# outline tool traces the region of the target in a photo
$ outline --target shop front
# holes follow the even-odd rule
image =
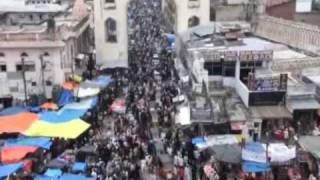
[[[288,103],[288,108],[293,115],[294,125],[295,128],[298,134],[303,135],[311,134],[316,135],[320,135],[320,129],[319,131],[320,123],[320,113],[319,108],[320,110],[320,105],[316,99],[312,98],[306,98],[302,99],[289,99],[287,105]]]
[[[256,107],[251,107],[251,111],[253,115],[257,118],[261,119],[261,129],[259,133],[262,140],[284,140],[290,137],[294,137],[289,134],[288,135],[292,122],[292,115],[287,109],[285,106],[254,106]]]

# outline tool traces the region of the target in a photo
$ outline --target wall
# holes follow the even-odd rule
[[[244,13],[244,6],[242,5],[234,5],[232,6],[220,6],[216,8],[216,21],[235,21],[241,19],[243,19],[245,14]]]
[[[208,0],[199,0],[200,5],[199,6],[198,8],[189,8],[188,4],[189,2],[189,0],[175,0],[177,7],[177,32],[180,33],[188,29],[188,19],[193,16],[195,16],[199,17],[200,21],[200,25],[204,25],[209,23],[210,21],[210,1]]]
[[[107,8],[103,1],[99,0],[94,0],[95,10],[94,14],[95,16],[95,36],[96,52],[97,62],[105,64],[111,66],[119,65],[126,66],[128,65],[128,50],[127,15],[127,5],[129,0],[115,0],[115,8]],[[115,19],[117,24],[117,43],[107,43],[105,36],[105,21],[110,17]]]
[[[266,10],[267,14],[271,16],[285,19],[292,20],[294,19],[295,13],[295,1],[289,1],[289,2],[275,6],[269,6]],[[283,0],[280,0],[281,1]]]
[[[45,52],[49,52],[49,57],[45,57],[43,61],[48,61],[53,65],[47,65],[48,69],[44,72],[45,80],[51,80],[55,84],[61,84],[64,80],[64,74],[63,70],[61,66],[61,57],[59,48],[55,48],[45,49],[47,48],[39,49],[6,49],[0,48],[0,52],[6,53],[4,58],[0,58],[0,62],[7,64],[7,72],[0,72],[0,83],[6,82],[7,84],[6,88],[1,89],[0,97],[9,93],[16,97],[18,96],[23,98],[23,92],[24,90],[22,78],[22,73],[17,72],[17,78],[12,79],[8,80],[8,73],[12,73],[16,72],[16,63],[17,64],[21,63],[21,58],[20,56],[22,52],[26,52],[29,56],[24,61],[31,61],[35,63],[36,70],[33,72],[26,72],[26,78],[27,82],[28,94],[42,92],[42,83],[41,68],[41,64],[39,56]],[[13,92],[8,89],[11,87],[18,87],[19,92]],[[37,86],[31,86],[31,82],[36,82]]]
[[[236,83],[236,90],[241,99],[246,106],[247,107],[249,107],[249,91],[247,87],[239,80],[237,78]]]
[[[259,18],[257,29],[255,33],[259,36],[282,43],[287,44],[293,47],[310,51],[315,53],[320,54],[320,27],[292,21],[282,19],[269,16],[263,16]]]

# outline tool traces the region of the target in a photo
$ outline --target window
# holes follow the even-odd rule
[[[0,52],[0,57],[4,57],[6,55],[2,52]]]
[[[208,72],[209,76],[220,75],[222,75],[222,63],[220,62],[208,62],[210,61],[204,63],[204,67],[207,71],[208,69]]]
[[[109,42],[117,42],[117,30],[116,21],[114,19],[110,18],[109,18],[105,21],[105,25],[106,41]]]
[[[0,64],[0,72],[6,72],[7,70],[7,66],[4,64]]]
[[[115,0],[105,0],[105,3],[115,3]]]
[[[47,52],[44,52],[44,56],[49,56],[51,55]]]
[[[46,84],[45,82],[46,86],[52,86],[53,82],[52,84],[52,81],[48,80],[46,80]]]
[[[35,70],[35,64],[29,63],[30,64],[25,64],[24,67],[25,67],[25,71],[34,72]],[[16,71],[18,72],[22,71],[22,69],[23,65],[21,64],[17,64],[16,67]]]
[[[211,1],[212,4],[210,6],[210,21],[216,21],[216,11],[214,7],[212,2]]]
[[[189,28],[192,27],[196,26],[200,24],[200,20],[199,17],[193,16],[189,18],[188,21],[188,26]]]
[[[23,52],[23,54],[22,52],[20,56],[23,57],[28,57],[28,54],[25,52]]]
[[[236,62],[224,62],[224,68],[223,66],[224,70],[223,75],[227,77],[235,77],[235,74]]]

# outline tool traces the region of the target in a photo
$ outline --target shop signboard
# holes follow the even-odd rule
[[[241,51],[239,54],[239,60],[242,61],[271,61],[273,56],[273,51],[271,50],[264,50],[262,51]]]
[[[286,93],[286,91],[272,91],[268,92],[250,92],[249,95],[249,106],[261,106],[276,105],[283,104],[285,99]]]

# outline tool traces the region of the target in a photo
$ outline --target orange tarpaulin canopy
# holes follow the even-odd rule
[[[50,102],[46,102],[44,103],[39,107],[43,109],[48,109],[57,110],[58,108],[57,104]]]
[[[0,117],[0,134],[3,133],[24,133],[31,125],[31,124],[35,122],[38,118],[37,114],[33,113],[25,112],[24,113],[20,113],[15,115],[8,116],[4,116]]]
[[[1,149],[0,154],[1,152],[0,158],[1,156],[1,162],[6,164],[10,163],[14,163],[18,162],[24,158],[28,153],[33,153],[38,149],[37,147],[25,146],[16,146],[14,147],[7,147],[3,149]]]

